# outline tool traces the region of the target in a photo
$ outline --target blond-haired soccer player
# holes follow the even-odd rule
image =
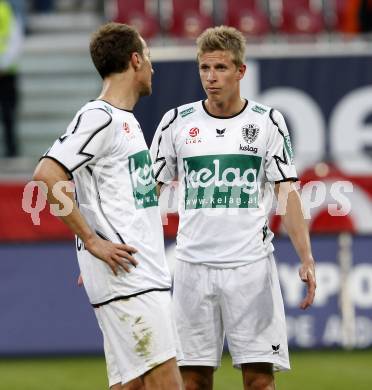
[[[35,170],[34,179],[46,183],[48,190],[48,201],[62,206],[60,198],[54,195],[62,182],[73,179],[76,187],[76,202],[70,192],[65,192],[71,208],[71,212],[61,218],[77,236],[77,250],[79,265],[86,290],[104,337],[104,347],[110,386],[112,390],[145,388],[157,390],[182,389],[182,381],[176,362],[176,338],[171,311],[170,290],[171,282],[165,259],[161,221],[151,160],[140,126],[132,111],[140,96],[150,95],[153,71],[146,43],[132,27],[123,24],[109,23],[98,29],[91,40],[90,49],[93,62],[103,80],[102,92],[98,98],[85,104],[77,113],[65,132],[53,145],[43,158]]]
[[[180,221],[177,238],[177,259],[174,284],[174,304],[177,327],[181,340],[183,357],[180,361],[182,375],[187,389],[212,390],[214,369],[220,365],[224,334],[235,366],[242,367],[244,389],[275,389],[273,370],[288,370],[289,366],[284,310],[272,245],[273,235],[268,226],[268,215],[274,190],[277,195],[283,211],[283,221],[301,261],[300,277],[307,285],[307,294],[301,305],[304,309],[312,304],[316,286],[313,260],[307,226],[302,215],[300,197],[293,184],[297,180],[289,134],[282,114],[276,110],[240,96],[240,82],[247,70],[244,64],[245,40],[239,31],[230,27],[221,26],[205,30],[197,40],[199,73],[207,99],[180,106],[166,113],[158,127],[151,149],[156,179],[160,185],[171,182],[178,176],[180,200],[179,209]]]

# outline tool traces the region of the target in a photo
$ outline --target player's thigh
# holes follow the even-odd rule
[[[96,315],[104,337],[105,354],[108,370],[110,385],[118,383],[126,383],[144,374],[164,362],[176,356],[176,339],[174,322],[172,317],[170,292],[154,291],[125,300],[116,301],[96,309]]]
[[[203,265],[189,263],[177,260],[175,270],[173,297],[173,303],[175,318],[183,356],[178,358],[180,366],[190,365],[195,366],[219,366],[223,345],[223,332],[220,308],[217,295],[214,289],[213,279],[216,271]]]
[[[120,390],[122,383],[122,378],[114,351],[111,345],[111,340],[105,336],[105,333],[101,326],[100,321],[97,321],[100,327],[103,334],[104,351],[107,373],[108,380],[110,389],[113,390]]]
[[[190,389],[197,390],[213,390],[213,381],[214,367],[202,366],[184,366],[180,368],[182,377],[186,390]]]
[[[269,363],[247,363],[241,365],[243,382],[245,390],[260,390],[258,389],[267,390],[275,390],[275,385],[273,369],[273,365]]]
[[[226,271],[225,279],[221,281],[223,294],[221,300],[222,314],[229,348],[233,361],[234,366],[239,366],[244,363],[254,363],[258,362],[273,363],[276,369],[289,369],[288,353],[285,318],[283,304],[276,267],[273,255],[251,264]]]
[[[155,367],[149,371],[144,374],[143,379],[146,389],[157,390],[180,390],[183,388],[183,384],[180,372],[175,358],[172,358]]]

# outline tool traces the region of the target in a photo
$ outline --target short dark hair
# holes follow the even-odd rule
[[[92,36],[90,44],[90,52],[92,60],[99,74],[103,78],[113,73],[119,73],[128,69],[129,64],[132,53],[137,52],[141,55],[143,55],[143,45],[138,31],[132,27],[125,24],[111,22],[101,26]]]

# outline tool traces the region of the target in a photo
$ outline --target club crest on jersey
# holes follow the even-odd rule
[[[259,128],[256,124],[250,123],[252,124],[247,124],[242,127],[242,135],[244,140],[249,144],[251,144],[256,140],[259,133]]]
[[[224,136],[226,129],[227,128],[221,129],[217,129],[216,127],[216,137],[224,137]]]
[[[199,128],[195,127],[189,129],[188,133],[189,137],[187,137],[185,143],[188,144],[194,144],[201,143],[201,139],[199,136],[200,132]]]

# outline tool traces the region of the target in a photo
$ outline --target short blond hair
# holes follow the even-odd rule
[[[244,63],[245,55],[246,41],[242,33],[235,28],[222,25],[223,26],[212,27],[205,30],[197,39],[197,59],[199,60],[200,56],[207,52],[218,51],[216,50],[229,51],[233,54],[233,61],[236,66],[240,66]]]

